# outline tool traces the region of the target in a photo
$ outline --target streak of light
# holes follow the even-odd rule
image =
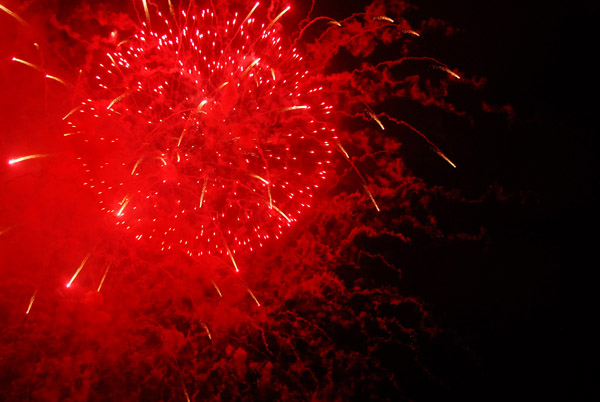
[[[147,2],[146,0],[142,0],[143,5],[146,17],[148,24],[150,24],[150,17]]]
[[[197,108],[197,111],[201,111],[204,105],[206,105],[208,102],[208,100],[204,99],[205,100],[201,101]]]
[[[27,27],[28,25],[24,20],[15,13],[1,4],[0,5],[0,10],[5,12],[7,14],[12,17],[22,25]]]
[[[30,301],[27,309],[26,314],[29,314],[31,310],[33,304],[37,294],[38,290],[36,289],[30,299]]]
[[[85,264],[89,258],[91,254],[89,253],[88,253],[80,265],[71,279],[66,286],[68,288],[70,287],[72,283],[76,278],[80,272],[83,268]]]
[[[404,30],[401,32],[412,35],[419,37],[420,37],[420,34],[413,30]]]
[[[111,264],[109,264],[106,269],[104,274],[100,282],[98,287],[97,292],[100,292],[102,286],[104,282],[109,270],[111,266]]]
[[[254,174],[250,174],[250,176],[259,180],[268,185],[271,184],[268,181],[263,178],[259,176]]]
[[[458,167],[441,151],[441,149],[434,143],[424,134],[411,125],[402,120],[399,120],[387,115],[385,116],[392,121],[399,125],[403,125],[411,130],[425,140],[429,145],[431,149],[435,152],[454,168]]]
[[[200,198],[199,207],[200,208],[202,208],[204,197],[206,189],[206,185],[207,185],[208,178],[205,177],[204,181]]]
[[[67,87],[73,87],[72,85],[57,77],[47,74],[45,74],[45,78],[51,79],[60,83]]]
[[[169,9],[172,17],[175,18],[175,11],[172,3],[171,0],[168,0]]]
[[[163,158],[165,157],[160,156],[156,156],[156,158],[163,162],[163,166],[166,166],[167,165],[167,161]]]
[[[301,106],[297,106],[287,107],[279,110],[282,111],[280,112],[287,111],[302,109],[307,109],[310,107],[306,105],[299,105]]]
[[[110,102],[110,103],[106,108],[107,110],[111,109],[111,108],[115,103],[119,102],[129,94],[127,92],[118,96]]]
[[[336,142],[338,147],[345,156],[347,160],[353,168],[362,181],[363,187],[369,196],[377,211],[379,212],[380,210],[372,194],[369,190],[367,186],[367,182],[366,181],[358,169],[349,156],[347,152],[343,147],[340,142]]]
[[[433,68],[443,71],[448,74],[459,80],[462,78],[456,73],[450,69],[446,66],[440,63],[440,65],[433,66]]]
[[[248,73],[250,69],[259,63],[260,59],[261,58],[258,58],[252,62],[246,69],[242,74],[241,76],[243,77]]]
[[[271,189],[270,182],[259,176],[254,174],[250,174],[250,176],[255,178],[261,181],[267,185],[267,189],[269,200],[269,207],[272,208],[273,208],[273,202],[271,193]]]
[[[7,227],[3,229],[0,229],[0,236],[5,234],[9,232],[11,229],[11,227]]]
[[[65,120],[74,113],[82,107],[83,106],[77,106],[67,113],[62,119],[63,120]]]
[[[205,330],[210,341],[211,339],[212,341],[212,336],[210,331],[207,325],[203,322],[201,323]]]
[[[29,155],[17,158],[11,159],[8,162],[8,164],[15,164],[26,160],[42,158],[48,157],[51,155],[47,154],[31,154],[33,155]]]
[[[258,2],[257,1],[251,10],[245,18],[240,25],[241,28],[245,22],[249,19],[259,5],[260,3]],[[239,32],[239,29],[238,30]]]
[[[183,389],[186,399],[187,402],[191,402],[187,389],[184,382],[182,380],[182,385]]]
[[[378,205],[375,200],[372,194],[368,188],[366,184],[363,184],[363,186],[365,190],[369,196],[377,211],[380,212],[380,207],[379,209]]]
[[[396,22],[391,18],[386,16],[377,16],[372,18],[373,20],[386,21],[392,23]]]
[[[266,30],[269,31],[274,24],[288,11],[289,11],[291,7],[289,6],[287,6],[281,13],[276,16],[274,20],[270,23]]]
[[[146,156],[141,156],[136,162],[131,172],[131,174],[132,176],[135,172],[137,168],[141,162],[145,157]]]
[[[260,302],[258,300],[255,296],[254,294],[248,286],[245,286],[249,294],[253,299],[259,308],[261,306]]]
[[[276,80],[276,74],[274,69],[272,68],[271,67],[271,72],[273,80]]]
[[[222,89],[224,87],[230,83],[227,81],[223,83],[218,87],[218,90]]]
[[[23,64],[36,70],[42,72],[42,69],[38,66],[25,60],[14,57],[13,56],[12,61],[14,61]]]
[[[221,298],[223,297],[223,296],[219,288],[215,282],[211,280],[212,284]]]
[[[271,205],[271,209],[272,208],[278,212],[281,215],[289,222],[291,222],[291,219],[282,211],[277,207],[275,205]]]
[[[366,108],[367,108],[366,110],[370,117],[374,120],[375,120],[382,130],[385,130],[385,128],[382,123],[374,112],[365,104]]]
[[[236,272],[239,272],[239,270],[235,260],[231,251],[227,243],[223,237],[224,244],[227,252],[231,260]]]
[[[123,211],[129,202],[131,200],[127,194],[120,203],[121,204],[121,208],[119,210],[116,215],[118,216],[122,216],[123,215]]]
[[[445,155],[445,154],[440,151],[442,150],[436,149],[436,153],[441,157],[454,168],[458,167]]]

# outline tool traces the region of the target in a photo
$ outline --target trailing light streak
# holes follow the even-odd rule
[[[211,340],[212,342],[212,336],[210,331],[207,325],[203,322],[201,322],[201,323],[205,330],[210,341]]]
[[[267,31],[271,29],[274,24],[288,11],[289,11],[291,7],[289,6],[287,6],[283,11],[278,14],[275,18],[269,25],[267,28]]]
[[[204,197],[206,191],[206,187],[208,179],[206,178],[205,177],[204,181],[200,198],[199,207],[200,208],[202,208]]]
[[[257,58],[248,66],[244,72],[243,71],[242,77],[246,75],[252,67],[256,66],[259,63],[260,59],[261,58]]]
[[[68,288],[69,288],[80,272],[83,268],[85,264],[89,258],[91,254],[90,252],[89,254],[87,254],[71,279],[66,286]]]
[[[375,207],[378,212],[380,212],[380,210],[372,194],[369,190],[367,186],[367,182],[366,181],[354,163],[347,152],[343,147],[340,142],[336,142],[338,147],[344,155],[359,177],[361,179],[363,187],[367,193]]]
[[[283,212],[277,207],[275,205],[271,205],[271,208],[275,209],[278,213],[284,217],[288,222],[291,222],[291,219]]]
[[[248,286],[245,286],[247,291],[252,298],[254,300],[258,307],[262,306],[261,305],[257,298],[256,298],[254,294]]]
[[[3,11],[10,16],[20,23],[22,25],[26,27],[29,25],[20,17],[15,13],[1,4],[0,5],[0,10]]]
[[[377,116],[370,108],[369,106],[365,104],[367,113],[368,113],[371,118],[379,125],[382,130],[385,130],[385,128],[382,123]]]
[[[51,79],[60,83],[67,87],[74,87],[70,84],[69,84],[63,80],[57,77],[47,74],[45,74],[45,78]]]
[[[131,199],[128,194],[127,194],[121,202],[121,207],[117,213],[116,215],[118,216],[122,216],[123,215],[123,211]]]
[[[222,298],[223,296],[219,288],[215,282],[211,280],[211,282],[213,286],[216,290],[219,296]]]
[[[0,230],[0,236],[1,236],[7,233],[11,230],[11,227],[7,227],[5,228]]]
[[[396,22],[393,19],[386,16],[377,16],[372,18],[374,20],[384,21],[392,23],[392,24]]]
[[[100,292],[102,286],[104,282],[109,270],[111,266],[111,264],[109,264],[106,269],[104,275],[103,275],[101,280],[97,289],[97,292]]]
[[[146,0],[142,0],[143,5],[146,17],[148,24],[150,24],[150,18],[149,11],[148,7],[147,2]]]
[[[23,161],[32,159],[45,158],[51,156],[48,154],[31,154],[33,155],[29,155],[17,158],[11,159],[8,162],[10,165],[18,163]]]
[[[25,60],[14,57],[13,56],[12,61],[13,61],[27,66],[36,70],[40,72],[43,72],[41,68],[41,67],[38,66]]]
[[[309,106],[305,105],[300,105],[302,106],[296,106],[288,107],[280,109],[281,112],[285,111],[289,111],[301,109],[309,109]]]
[[[380,209],[374,198],[372,194],[368,188],[366,184],[363,184],[363,186],[365,190],[369,196],[377,211],[380,212]]]
[[[107,110],[111,109],[112,106],[123,99],[125,97],[129,94],[127,92],[118,96],[110,102],[110,103],[106,108]]]
[[[30,299],[30,301],[26,312],[27,316],[30,312],[35,299],[38,292],[38,290],[36,289]]]
[[[229,248],[228,244],[224,241],[224,245],[233,265],[235,269],[236,273],[239,273],[239,270],[236,262],[230,249]]]

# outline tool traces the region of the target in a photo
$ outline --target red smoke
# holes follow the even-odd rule
[[[402,17],[412,7],[400,1],[377,1],[339,21],[317,13],[319,4],[300,4],[274,21],[287,5],[262,3],[248,18],[253,2],[211,2],[208,12],[193,4],[149,3],[149,18],[140,0],[129,4],[2,3],[0,65],[3,93],[0,108],[2,134],[1,161],[36,155],[13,164],[1,164],[0,271],[0,391],[10,400],[319,400],[410,399],[416,388],[437,380],[419,356],[420,347],[431,342],[437,330],[421,302],[400,291],[402,251],[415,242],[444,237],[429,204],[447,196],[414,177],[403,161],[404,137],[416,148],[439,156],[434,162],[451,171],[452,158],[432,138],[442,134],[422,131],[396,107],[406,103],[415,111],[464,115],[446,98],[451,85],[462,85],[454,70],[432,58],[411,56],[422,33],[435,28],[436,23],[411,24]]]

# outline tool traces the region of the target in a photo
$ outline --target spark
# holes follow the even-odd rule
[[[111,109],[111,108],[115,103],[119,102],[127,96],[130,94],[126,92],[118,96],[110,102],[110,103],[106,108],[107,110]]]
[[[306,105],[299,105],[301,106],[296,106],[288,107],[280,109],[281,112],[285,111],[289,111],[301,109],[307,109],[310,107]]]
[[[77,106],[74,108],[65,115],[62,119],[63,120],[65,120],[70,116],[77,111],[81,109],[81,106]]]
[[[111,266],[111,264],[109,264],[106,269],[104,275],[103,275],[101,280],[97,289],[97,292],[100,292],[102,286],[104,282],[109,270]]]
[[[129,195],[126,195],[121,202],[121,207],[117,213],[116,215],[118,216],[122,216],[123,215],[123,211],[127,205],[130,201],[130,199]]]
[[[256,303],[259,308],[261,305],[257,298],[256,298],[254,294],[248,286],[245,286],[246,289],[249,294],[255,302]]]
[[[30,312],[35,299],[38,292],[38,290],[36,289],[30,299],[30,300],[26,313],[27,314],[31,313]]]
[[[50,154],[31,154],[33,155],[29,155],[17,158],[11,159],[8,162],[10,165],[18,163],[23,161],[32,159],[45,158],[50,156]]]
[[[291,7],[289,6],[287,6],[283,11],[278,14],[275,18],[269,25],[267,28],[267,31],[271,29],[274,24],[288,11],[289,11]]]
[[[147,22],[150,24],[150,18],[149,11],[148,7],[147,2],[146,0],[142,0],[143,5],[146,17]]]
[[[288,222],[291,222],[291,219],[283,212],[277,207],[275,205],[271,205],[271,208],[275,209],[278,213],[284,217]]]
[[[377,16],[372,18],[373,20],[386,21],[392,23],[392,24],[396,22],[393,19],[386,16]]]
[[[42,72],[42,71],[41,67],[38,66],[25,60],[14,57],[13,56],[12,61],[13,61],[27,66],[36,70],[40,72]]]
[[[22,25],[26,27],[29,25],[20,17],[15,13],[1,4],[0,5],[0,10],[4,12],[12,17]]]
[[[215,282],[211,280],[211,282],[213,286],[216,290],[219,296],[222,298],[223,296],[219,288]]]
[[[365,190],[369,196],[377,211],[380,212],[380,209],[374,198],[372,194],[368,188],[366,184],[363,184],[363,186]]]
[[[265,179],[259,176],[254,174],[250,174],[250,176],[257,179],[261,181],[267,185],[271,184]]]
[[[367,186],[367,183],[365,179],[360,172],[352,160],[349,155],[340,142],[336,142],[338,147],[344,155],[359,177],[361,179],[363,187],[367,193],[375,207],[378,212],[380,212],[380,210],[372,194],[369,190]]]
[[[204,197],[206,191],[206,187],[208,179],[208,178],[205,177],[200,198],[199,207],[200,208],[202,208]]]
[[[60,83],[67,87],[74,87],[70,84],[69,84],[63,80],[55,76],[49,75],[50,74],[45,74],[45,78],[51,79]]]
[[[258,64],[260,60],[260,58],[257,58],[249,65],[243,73],[242,76],[244,76],[248,73],[250,69]]]
[[[226,241],[224,239],[224,245],[229,256],[231,260],[236,272],[240,272],[239,271],[237,264],[229,247]]]
[[[85,264],[89,258],[91,254],[92,253],[88,253],[81,263],[71,279],[66,286],[68,288],[69,288],[80,272],[83,268]]]
[[[201,323],[205,330],[210,341],[211,340],[212,342],[212,336],[210,331],[207,325],[203,322],[201,322]]]
[[[368,113],[371,118],[376,121],[376,122],[380,127],[383,130],[385,130],[385,128],[380,120],[377,116],[371,109],[368,105],[365,104],[367,113]]]

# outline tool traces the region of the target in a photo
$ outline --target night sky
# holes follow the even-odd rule
[[[65,137],[65,114],[89,96],[104,106],[113,98],[91,89],[98,57],[137,31],[144,18],[143,2],[0,1],[0,104],[0,162],[37,153],[40,157],[0,166],[0,401],[93,401],[116,400],[173,401],[301,401],[578,400],[593,375],[580,362],[591,357],[596,295],[592,289],[596,224],[595,197],[596,140],[593,136],[597,75],[592,42],[598,7],[590,2],[462,1],[315,1],[310,18],[325,16],[305,29],[296,44],[312,74],[298,85],[300,93],[322,84],[321,99],[334,107],[331,116],[289,108],[282,85],[262,94],[258,79],[250,80],[252,66],[238,75],[240,86],[190,114],[206,132],[240,132],[230,143],[202,139],[203,158],[210,159],[215,186],[239,180],[266,189],[250,166],[234,170],[225,165],[236,153],[215,156],[222,146],[257,147],[242,156],[264,161],[263,149],[283,159],[286,168],[265,168],[273,182],[287,180],[288,169],[307,178],[290,180],[290,192],[312,183],[314,156],[333,148],[327,178],[300,201],[312,204],[279,231],[295,201],[280,204],[279,214],[265,207],[284,195],[270,188],[256,208],[232,190],[206,191],[206,174],[190,199],[206,201],[197,218],[176,218],[162,206],[152,217],[192,237],[201,221],[230,201],[249,219],[239,224],[224,217],[215,226],[215,235],[192,252],[175,242],[167,252],[148,239],[149,225],[140,229],[142,240],[115,223],[117,214],[100,210],[97,197],[87,184],[91,177],[119,183],[120,169],[86,172],[79,158],[124,163],[129,188],[148,189],[156,178],[171,180],[183,170],[167,170],[179,154],[138,158],[136,136],[124,137],[118,152],[90,140],[98,133],[140,133],[141,119],[124,108],[138,106],[141,98],[126,96],[114,103],[119,114],[97,122],[87,111],[72,120],[82,131]],[[297,0],[276,27],[285,44],[297,37],[312,4]],[[285,134],[313,126],[313,118],[338,133],[309,145],[286,139]],[[247,15],[254,1],[212,1],[200,6],[215,9],[223,22],[235,10]],[[257,8],[256,19],[272,20],[288,3],[275,1]],[[232,241],[253,231],[260,220],[259,242],[235,246]],[[126,213],[143,217],[151,206],[133,200]],[[283,61],[263,76],[291,79]],[[147,62],[161,78],[166,70],[153,65],[172,61],[159,55]],[[281,110],[275,117],[256,112],[254,104]],[[172,105],[184,105],[181,80]],[[142,160],[138,177],[128,173],[136,160]],[[142,145],[160,148],[168,135]],[[31,61],[34,67],[13,61],[13,57]],[[317,102],[310,95],[295,102]],[[178,137],[183,125],[170,126]],[[65,85],[44,75],[64,78]],[[262,63],[273,55],[265,50]],[[160,8],[168,16],[167,1]]]

